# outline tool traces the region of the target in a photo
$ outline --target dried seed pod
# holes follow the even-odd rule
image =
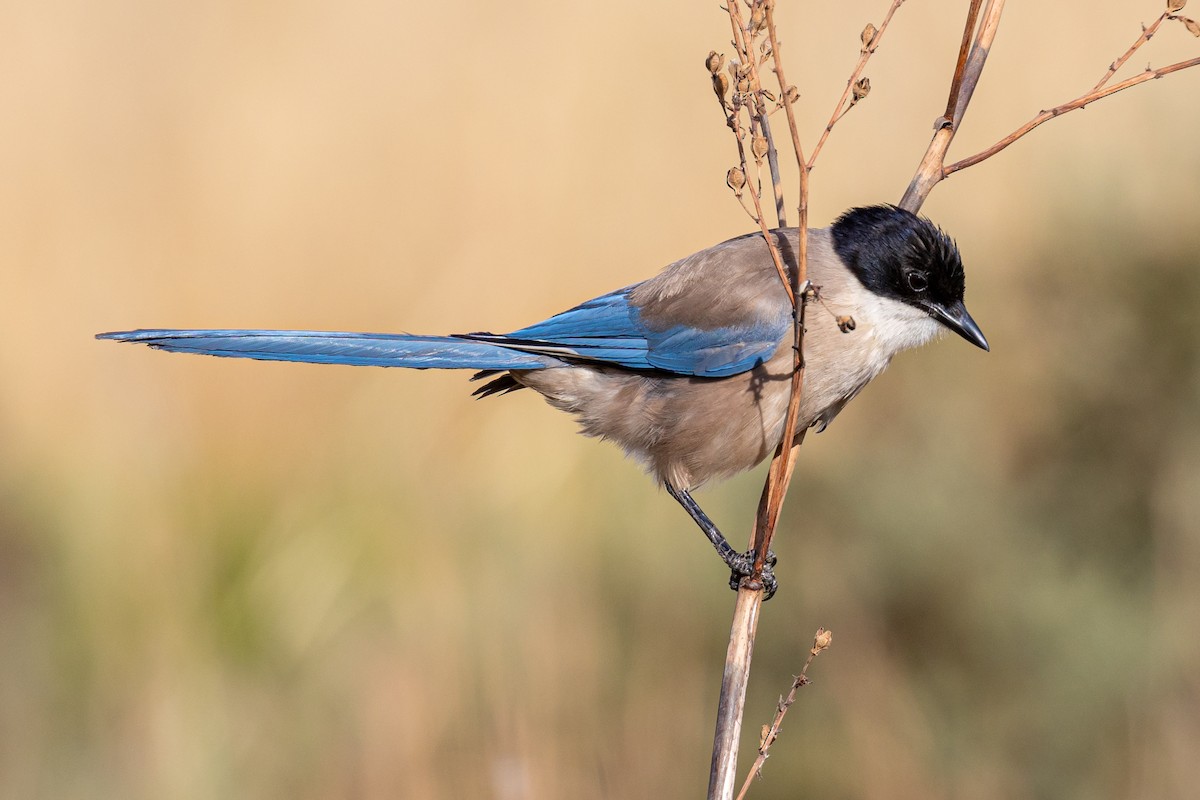
[[[856,103],[869,95],[871,88],[869,78],[864,77],[854,83],[852,90],[852,103]]]
[[[743,77],[738,80],[736,87],[738,92],[744,93],[749,92],[751,87],[751,81],[747,78]]]
[[[1179,17],[1180,21],[1184,24],[1187,29],[1193,36],[1200,37],[1200,23],[1197,23],[1194,19],[1183,17]]]
[[[712,76],[712,82],[714,91],[718,97],[723,101],[728,92],[730,83],[728,76],[723,73],[718,73]]]
[[[745,184],[746,180],[745,175],[740,167],[733,167],[727,171],[727,185],[737,193],[739,193]]]
[[[860,38],[862,42],[862,48],[863,52],[869,51],[877,35],[877,28],[872,24],[868,23],[861,33]]]
[[[791,104],[796,102],[800,98],[800,93],[795,85],[791,85],[785,90],[784,97],[785,102]]]
[[[759,32],[765,25],[765,13],[762,5],[755,5],[751,12],[749,27],[750,32]]]
[[[1169,0],[1167,7],[1168,13],[1176,13],[1180,11],[1185,7],[1187,0]]]
[[[769,90],[763,89],[761,93],[765,99],[771,102],[776,102],[776,98],[774,94]]]
[[[715,51],[710,51],[705,61],[705,66],[711,74],[715,75],[721,71],[724,65],[725,54],[719,54]]]
[[[811,652],[815,655],[830,646],[832,642],[832,632],[819,627],[814,639],[814,645]]]
[[[762,158],[768,153],[768,144],[766,138],[760,135],[755,135],[752,140],[752,144],[751,148],[754,155],[758,160]]]

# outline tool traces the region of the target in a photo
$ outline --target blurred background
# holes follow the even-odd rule
[[[699,797],[705,789],[719,678],[733,599],[717,560],[685,514],[612,446],[573,435],[574,423],[529,392],[477,403],[463,372],[424,373],[188,358],[92,340],[94,332],[137,327],[271,327],[438,333],[515,328],[652,274],[671,260],[753,228],[723,183],[735,152],[701,65],[710,48],[729,53],[727,19],[715,3],[593,3],[175,2],[4,2],[0,47],[0,796],[15,798],[502,798]],[[1043,127],[1004,153],[941,184],[923,210],[957,238],[969,272],[968,304],[993,344],[988,356],[954,338],[902,357],[803,452],[777,545],[782,591],[764,610],[747,709],[744,753],[749,753],[821,624],[833,630],[752,798],[1184,798],[1200,784],[1200,469],[1199,70],[1138,87]],[[823,226],[847,206],[899,199],[942,111],[966,3],[907,3],[867,71],[874,92],[838,126],[813,174],[813,222]],[[964,157],[1091,86],[1161,8],[1155,2],[1012,3],[953,156]],[[858,55],[860,29],[887,9],[878,3],[782,3],[778,16],[809,146],[820,132]],[[748,535],[762,471],[701,491],[700,500],[736,542]],[[1173,24],[1130,62],[1133,70],[1196,56],[1200,43]]]

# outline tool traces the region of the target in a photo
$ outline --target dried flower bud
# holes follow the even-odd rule
[[[752,144],[752,151],[756,159],[760,159],[767,154],[768,148],[767,140],[762,135],[757,135],[753,137]]]
[[[718,73],[712,76],[712,82],[714,91],[718,97],[723,101],[729,89],[730,81],[728,76],[723,73]]]
[[[749,79],[743,77],[738,80],[736,87],[738,92],[746,93],[750,91],[751,84]]]
[[[862,42],[862,51],[865,52],[869,50],[874,42],[878,31],[873,24],[868,23],[861,33],[860,38]]]
[[[819,627],[814,639],[814,645],[811,652],[815,655],[830,646],[832,642],[832,632]]]
[[[762,96],[767,100],[771,102],[776,102],[776,98],[774,94],[770,91],[762,88],[761,92]]]
[[[1197,23],[1194,19],[1183,17],[1179,17],[1180,21],[1184,24],[1187,29],[1193,36],[1200,37],[1200,23]]]
[[[784,96],[785,102],[791,104],[796,102],[800,98],[800,93],[795,85],[791,85],[786,90]]]
[[[740,192],[746,181],[745,175],[740,167],[733,167],[727,171],[727,185],[736,192]]]
[[[749,28],[750,32],[756,32],[761,30],[765,25],[765,13],[762,5],[755,5],[751,12]]]
[[[864,77],[854,83],[852,90],[852,104],[857,102],[867,97],[871,89],[869,78]]]
[[[1169,0],[1167,7],[1168,13],[1176,13],[1182,10],[1185,6],[1187,0]]]
[[[844,334],[854,331],[856,328],[856,323],[853,317],[846,315],[836,317],[836,321],[840,331]]]
[[[724,54],[719,54],[715,51],[710,51],[705,61],[705,66],[711,74],[715,75],[720,72],[723,67],[725,58]]]

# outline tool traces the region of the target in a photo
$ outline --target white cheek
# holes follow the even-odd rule
[[[872,310],[873,321],[871,332],[880,347],[892,354],[923,345],[939,335],[944,330],[942,325],[925,312],[901,302],[884,298],[875,297]]]

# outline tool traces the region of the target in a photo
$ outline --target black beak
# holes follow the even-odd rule
[[[947,308],[937,305],[930,305],[928,311],[937,319],[950,329],[961,336],[969,342],[986,351],[990,351],[989,345],[981,330],[967,311],[964,304],[960,301]]]

